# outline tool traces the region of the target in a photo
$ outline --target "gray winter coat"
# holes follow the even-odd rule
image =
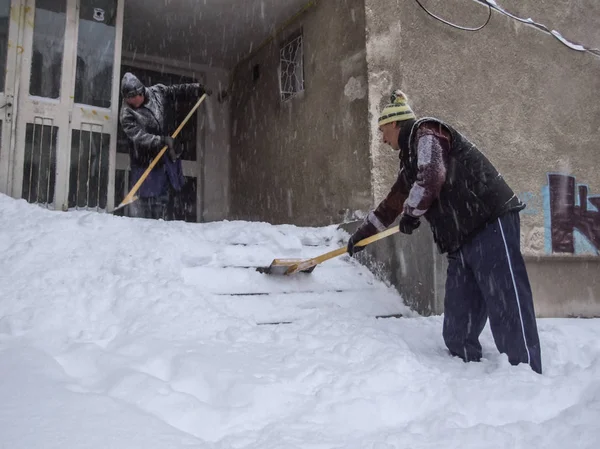
[[[123,97],[142,93],[145,98],[144,102],[139,108],[135,109],[128,105],[124,98],[120,114],[120,123],[129,141],[129,148],[131,167],[131,182],[135,184],[152,160],[165,145],[165,137],[169,135],[174,127],[175,102],[188,100],[194,101],[206,91],[201,84],[183,84],[168,86],[159,84],[146,88],[136,76],[128,72],[122,79],[121,90]],[[181,161],[172,162],[165,153],[162,159],[154,168],[140,188],[139,193],[141,197],[152,197],[164,195],[167,189],[167,181],[177,192],[182,188],[184,181],[182,172]]]
[[[146,88],[136,76],[128,72],[124,75],[121,86],[121,91],[124,97],[132,93],[144,93],[145,100],[141,107],[136,109],[131,107],[123,100],[120,116],[120,123],[130,142],[130,155],[132,165],[147,166],[165,144],[164,136],[169,135],[169,125],[173,126],[174,103],[179,100],[197,100],[205,91],[204,87],[199,83],[167,86],[159,84]]]

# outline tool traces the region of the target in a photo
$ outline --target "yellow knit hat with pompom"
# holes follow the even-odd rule
[[[417,118],[408,104],[406,96],[401,90],[397,89],[392,93],[390,101],[392,101],[384,107],[379,117],[378,124],[380,126],[388,123],[407,120]]]

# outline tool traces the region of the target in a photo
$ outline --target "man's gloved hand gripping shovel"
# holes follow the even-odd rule
[[[270,266],[266,267],[258,267],[257,271],[268,274],[289,275],[299,272],[311,273],[318,264],[335,257],[345,254],[347,251],[347,247],[343,247],[314,258],[302,260],[303,259],[274,259]],[[381,239],[399,232],[399,226],[395,226],[372,236],[359,241],[355,246],[364,246]]]

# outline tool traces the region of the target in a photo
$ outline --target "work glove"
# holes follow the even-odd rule
[[[212,90],[204,86],[200,85],[198,91],[199,97],[200,97],[204,94],[208,95],[206,96],[211,96],[212,94]]]
[[[178,154],[175,147],[175,143],[174,139],[170,136],[164,136],[163,139],[164,144],[168,147],[167,151],[170,159],[174,162],[179,158],[180,154]]]
[[[365,246],[355,246],[358,242],[373,235],[377,233],[377,230],[373,224],[366,220],[354,233],[349,240],[347,247],[347,252],[352,256],[357,253],[365,249]]]
[[[408,234],[412,234],[414,230],[420,226],[420,219],[406,214],[402,214],[399,223],[399,229],[401,233]]]

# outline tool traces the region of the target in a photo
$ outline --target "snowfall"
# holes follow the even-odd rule
[[[305,258],[342,246],[349,235],[335,226],[312,228],[237,221],[199,224],[135,219],[85,211],[53,212],[0,194],[0,449],[99,449],[232,448],[236,449],[423,448],[600,448],[600,319],[539,319],[544,375],[535,374],[527,365],[512,366],[495,348],[488,326],[483,332],[484,361],[467,364],[449,355],[441,338],[442,316],[421,317],[404,306],[396,290],[377,279],[355,260],[345,255],[322,263],[310,274],[279,276],[258,273],[254,268],[269,265],[274,258]]]

